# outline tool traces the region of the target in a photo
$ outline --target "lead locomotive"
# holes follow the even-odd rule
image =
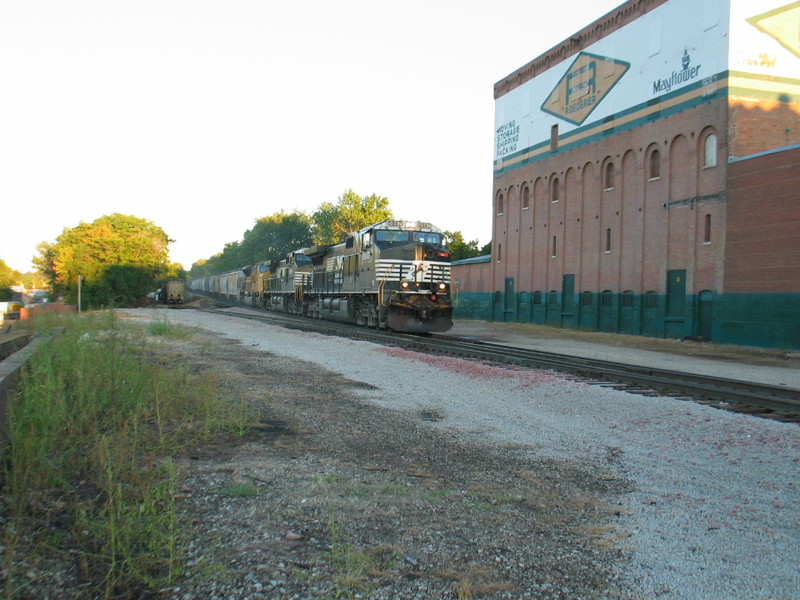
[[[258,263],[236,271],[192,281],[192,289],[225,299],[261,308],[400,331],[421,333],[446,331],[452,327],[451,277],[450,254],[444,245],[442,231],[428,223],[413,221],[386,220],[349,234],[344,242],[334,245],[316,246],[294,251],[281,261]]]

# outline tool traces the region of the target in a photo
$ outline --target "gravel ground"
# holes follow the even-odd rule
[[[780,600],[800,597],[800,429],[796,426],[728,412],[669,398],[651,398],[569,380],[548,372],[511,369],[310,334],[187,310],[158,311],[173,321],[227,336],[224,353],[210,339],[203,359],[239,372],[254,398],[269,397],[263,437],[224,452],[200,452],[185,463],[187,509],[209,537],[196,540],[195,564],[203,565],[210,548],[218,548],[228,576],[193,580],[180,589],[164,591],[171,598],[454,598],[622,598],[676,600]],[[345,557],[394,557],[362,582],[345,582]],[[252,501],[207,492],[236,481],[263,482],[264,493]],[[154,310],[121,311],[131,318],[152,318]]]

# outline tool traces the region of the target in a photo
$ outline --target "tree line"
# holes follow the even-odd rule
[[[282,211],[256,220],[254,226],[245,232],[241,240],[227,243],[221,252],[193,264],[188,274],[181,265],[169,262],[168,246],[171,241],[162,228],[149,221],[133,216],[116,213],[103,216],[92,222],[65,229],[55,242],[41,242],[37,248],[39,254],[32,261],[50,289],[52,298],[77,305],[79,290],[82,305],[88,309],[113,306],[135,306],[166,279],[173,277],[200,277],[230,271],[262,261],[274,261],[282,258],[290,251],[305,247],[339,243],[351,232],[384,220],[394,218],[388,198],[376,195],[360,196],[350,189],[341,194],[336,203],[324,202],[313,214],[297,211],[289,213]],[[490,243],[480,248],[478,240],[465,241],[461,232],[445,232],[446,243],[454,261],[490,253]],[[21,281],[23,277],[0,260],[0,299],[11,294],[10,286]]]
[[[190,276],[194,278],[217,274],[233,270],[262,261],[278,260],[291,251],[309,246],[335,244],[344,241],[347,234],[372,224],[394,217],[387,198],[376,195],[360,196],[350,188],[341,195],[336,203],[324,202],[313,214],[297,211],[287,213],[283,211],[257,220],[253,228],[246,231],[241,241],[226,244],[222,252],[192,265]],[[490,244],[480,247],[477,239],[466,243],[462,233],[445,231],[446,244],[454,260],[477,256],[490,252]]]

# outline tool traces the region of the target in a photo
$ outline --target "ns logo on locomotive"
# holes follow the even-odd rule
[[[442,231],[428,222],[387,220],[346,235],[346,240],[339,244],[318,246],[292,251],[283,260],[258,263],[227,273],[193,280],[189,285],[195,292],[254,307],[405,332],[422,333],[446,331],[452,327],[451,274],[450,253],[444,245]]]

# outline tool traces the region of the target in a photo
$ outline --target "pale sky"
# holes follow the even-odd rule
[[[150,220],[169,234],[171,260],[188,267],[221,251],[226,243],[240,240],[259,218],[284,210],[312,212],[323,202],[335,202],[345,190],[388,197],[397,218],[430,221],[444,230],[461,231],[467,240],[490,241],[494,113],[493,84],[620,4],[623,0],[402,0],[0,0],[0,258],[16,270],[28,272],[40,241],[54,242],[63,230],[115,212]]]

